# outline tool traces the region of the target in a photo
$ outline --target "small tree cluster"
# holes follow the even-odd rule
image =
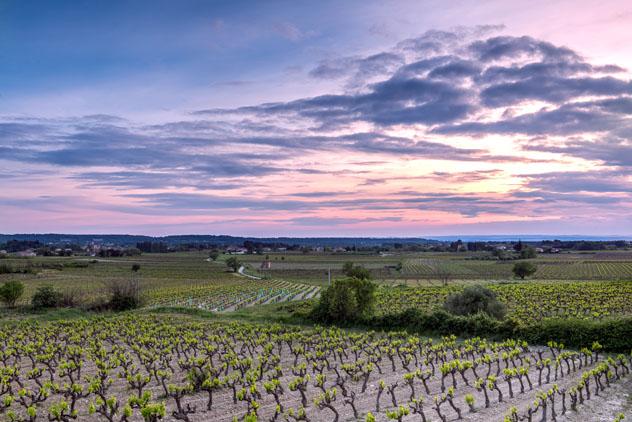
[[[471,315],[479,313],[484,313],[492,317],[499,319],[503,318],[506,312],[506,308],[504,304],[498,300],[495,293],[489,289],[479,285],[467,287],[461,292],[449,295],[443,307],[449,312],[456,315]]]
[[[345,280],[337,280],[329,287],[322,292],[319,302],[312,312],[312,317],[317,320],[327,322],[349,322],[372,316],[375,300],[374,296],[376,285],[367,279],[350,278]]]

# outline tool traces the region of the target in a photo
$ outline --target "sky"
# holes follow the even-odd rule
[[[259,236],[404,236],[527,234],[632,236],[632,3],[623,0],[521,1],[238,1],[26,1],[0,0],[0,233],[38,233],[223,234]]]

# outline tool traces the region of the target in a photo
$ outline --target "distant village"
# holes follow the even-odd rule
[[[321,244],[314,244],[314,239],[309,239],[310,245],[302,244],[298,238],[297,243],[271,242],[247,240],[239,243],[183,242],[171,242],[144,240],[131,245],[126,242],[115,242],[108,239],[96,237],[84,240],[81,244],[72,238],[60,238],[53,242],[43,242],[39,240],[26,240],[12,239],[0,244],[0,258],[10,256],[29,258],[39,256],[75,256],[108,257],[135,256],[145,253],[165,253],[202,250],[215,250],[221,253],[233,255],[281,253],[314,253],[318,254],[372,253],[386,255],[398,252],[489,252],[489,256],[498,259],[510,258],[513,253],[529,249],[538,254],[556,254],[571,251],[632,249],[632,242],[626,240],[600,241],[575,240],[571,241],[554,240],[534,241],[505,241],[465,242],[460,240],[449,242],[434,241],[402,242],[385,241],[381,244],[373,244],[367,245],[360,242],[344,246],[331,244],[326,241]]]

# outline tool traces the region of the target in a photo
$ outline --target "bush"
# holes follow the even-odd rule
[[[37,309],[54,308],[60,305],[62,300],[62,294],[54,289],[54,287],[47,285],[38,288],[32,298],[31,301],[33,308]]]
[[[375,301],[374,297],[375,285],[368,280],[364,279],[350,278],[352,279],[340,280],[334,281],[333,285],[324,290],[317,305],[310,316],[317,321],[328,322],[347,323],[357,321],[368,318],[372,315]]]
[[[0,267],[0,274],[27,274],[34,273],[34,271],[32,267],[28,264],[24,267],[20,267],[16,268],[11,266],[7,264],[1,264]]]
[[[24,289],[24,285],[20,282],[15,280],[4,282],[4,284],[0,288],[0,299],[3,303],[9,307],[14,307],[16,302],[22,296]]]
[[[447,311],[455,315],[459,315],[463,316],[472,315],[483,313],[494,318],[501,319],[506,315],[506,308],[504,304],[497,299],[495,293],[489,289],[479,285],[465,287],[464,291],[450,295],[445,302],[444,307]]]
[[[60,293],[59,301],[58,306],[68,308],[72,308],[77,307],[84,298],[82,293],[76,290],[72,289],[66,289]]]
[[[514,265],[512,271],[515,276],[519,277],[523,279],[528,276],[532,275],[537,271],[537,267],[533,263],[529,262],[519,262]]]
[[[139,308],[142,304],[140,286],[139,282],[135,280],[116,280],[107,283],[106,287],[110,296],[110,299],[107,305],[108,308],[115,311],[124,311]]]

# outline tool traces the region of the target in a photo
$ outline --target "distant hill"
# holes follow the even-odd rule
[[[246,241],[270,244],[284,244],[288,245],[342,247],[350,246],[365,247],[399,244],[405,245],[416,244],[435,244],[454,241],[459,239],[465,242],[507,242],[521,240],[527,242],[536,242],[544,240],[579,241],[599,241],[632,240],[631,236],[594,236],[572,235],[495,235],[435,236],[427,238],[406,238],[390,237],[386,238],[366,237],[246,237],[223,235],[189,235],[151,236],[116,234],[88,234],[84,235],[70,234],[0,234],[0,244],[5,243],[10,240],[29,241],[38,241],[43,244],[74,244],[83,245],[93,242],[123,246],[134,246],[140,242],[163,242],[170,246],[176,246],[186,244],[241,245]]]
[[[523,235],[525,234],[519,234],[515,235],[468,235],[460,236],[456,235],[452,236],[433,236],[428,239],[437,240],[446,242],[451,241],[461,240],[464,242],[508,242],[521,240],[527,242],[538,242],[546,240],[577,241],[604,241],[627,240],[632,240],[632,236],[602,236],[580,235],[555,235],[533,234]]]
[[[64,243],[84,245],[93,242],[123,246],[134,246],[140,242],[163,242],[171,246],[186,244],[242,245],[246,241],[305,246],[319,246],[342,247],[348,246],[369,247],[395,243],[408,244],[427,244],[440,243],[439,240],[420,238],[374,238],[330,237],[308,238],[279,237],[273,238],[243,237],[224,235],[178,235],[154,237],[150,236],[101,234],[87,235],[65,234],[0,234],[0,244],[10,240],[31,241],[38,241],[44,244],[60,244]]]

